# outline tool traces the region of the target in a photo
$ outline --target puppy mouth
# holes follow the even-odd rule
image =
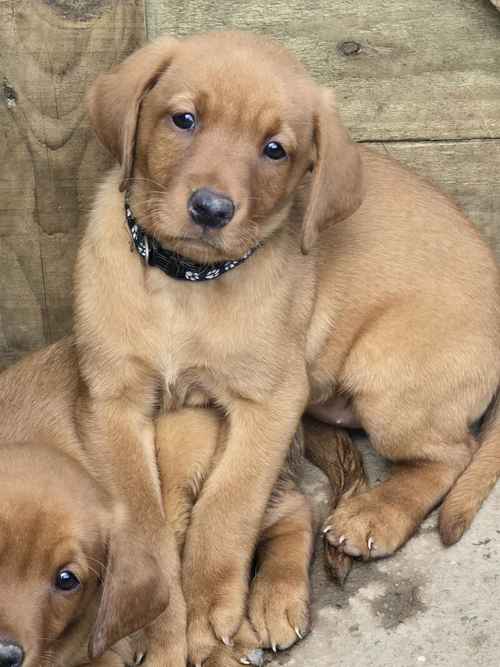
[[[207,228],[202,230],[201,233],[192,235],[181,235],[181,240],[197,244],[201,246],[208,245],[218,249],[220,249],[223,245],[220,232],[217,230],[212,230]]]
[[[179,254],[189,256],[189,252],[192,251],[198,255],[204,252],[210,253],[214,251],[218,254],[223,254],[225,250],[225,244],[218,230],[206,230],[202,229],[185,232],[181,230],[168,233],[162,220],[157,218],[154,222],[153,226],[150,232],[159,244]]]
[[[200,250],[208,248],[218,251],[224,251],[224,244],[219,235],[204,232],[199,235],[182,235],[175,237],[170,237],[170,240],[177,246],[181,245],[185,248],[190,247]]]
[[[239,258],[239,254],[234,252],[230,252],[223,242],[221,238],[211,235],[201,234],[194,236],[188,235],[166,236],[161,240],[161,244],[165,247],[181,256],[198,263],[209,263]]]
[[[162,245],[179,254],[197,261],[206,262],[232,260],[238,259],[260,242],[258,238],[254,238],[250,235],[228,239],[223,230],[201,229],[191,231],[181,232],[177,234],[162,234],[158,240]]]
[[[161,213],[155,212],[153,219],[153,224],[150,232],[160,245],[178,254],[195,261],[203,263],[238,259],[259,242],[259,238],[254,238],[254,234],[247,234],[230,233],[231,223],[223,228],[216,229],[208,227],[196,226],[189,221],[184,222],[178,230],[168,229],[168,216],[163,217]]]

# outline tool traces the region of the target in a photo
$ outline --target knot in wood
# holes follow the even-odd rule
[[[338,49],[342,55],[349,56],[355,55],[359,53],[361,49],[361,44],[355,41],[351,40],[347,40],[339,44]]]

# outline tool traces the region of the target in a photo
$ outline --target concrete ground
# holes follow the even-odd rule
[[[292,667],[387,667],[442,667],[494,667],[500,665],[500,483],[481,510],[472,527],[457,545],[450,548],[442,547],[436,528],[437,513],[431,515],[410,542],[393,557],[369,563],[356,563],[343,590],[330,582],[326,574],[319,538],[313,570],[313,629],[309,636],[290,650],[279,654],[270,664]],[[304,490],[314,499],[318,519],[325,517],[328,507],[326,478],[308,463],[305,473]],[[374,480],[383,476],[384,468],[362,441],[361,446],[370,478]]]

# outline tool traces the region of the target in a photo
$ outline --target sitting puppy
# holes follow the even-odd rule
[[[392,555],[415,531],[426,515],[445,498],[439,526],[445,544],[459,540],[499,472],[500,412],[498,403],[477,439],[470,428],[485,413],[500,385],[500,295],[498,270],[493,256],[468,220],[447,197],[391,159],[353,143],[338,117],[333,93],[314,82],[293,55],[275,43],[248,33],[212,33],[179,40],[165,37],[145,46],[96,81],[87,99],[91,123],[120,166],[113,169],[98,192],[78,255],[75,285],[75,333],[79,365],[86,392],[78,418],[86,448],[108,471],[116,492],[136,518],[136,540],[148,544],[161,578],[163,520],[154,469],[154,405],[160,393],[190,398],[193,393],[224,410],[230,426],[227,443],[194,508],[183,555],[184,592],[189,611],[188,640],[191,663],[203,663],[219,645],[235,636],[247,605],[249,572],[270,495],[305,409],[319,410],[332,424],[360,423],[377,452],[395,464],[387,481],[340,504],[325,526],[328,542],[346,554],[367,559]]]
[[[148,596],[153,595],[148,582],[149,560],[127,537],[130,528],[124,507],[113,502],[103,485],[97,483],[75,429],[72,411],[78,392],[77,368],[72,340],[68,338],[28,358],[0,374],[0,524],[0,665],[35,667],[44,664],[71,667],[88,663],[88,646],[104,624],[116,624],[111,635],[124,637],[149,621]],[[257,573],[252,584],[250,615],[258,635],[246,620],[231,647],[222,647],[212,658],[219,667],[237,664],[261,664],[263,647],[286,648],[308,631],[309,569],[312,540],[311,514],[308,503],[298,489],[294,477],[300,463],[302,438],[300,432],[268,507],[257,553]],[[157,420],[157,446],[166,515],[175,535],[181,553],[193,505],[203,484],[225,449],[227,425],[213,409],[181,409]],[[339,491],[358,488],[364,478],[356,451],[340,446],[338,450],[328,446],[325,459],[316,461],[325,469]],[[185,655],[177,633],[185,633],[185,615],[182,597],[171,595],[168,618],[169,636],[164,640],[170,665],[185,665]],[[93,660],[92,667],[116,667],[141,661],[147,637],[140,636],[131,641],[120,641],[100,659]],[[128,579],[115,581],[114,605],[102,615],[102,582],[117,572],[128,572]],[[316,458],[327,428],[317,424],[306,429],[317,442]],[[179,577],[174,547],[169,567]],[[339,559],[339,567],[345,568],[345,562]],[[117,571],[115,559],[121,560]]]

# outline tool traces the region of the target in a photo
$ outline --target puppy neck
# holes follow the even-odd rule
[[[157,240],[146,233],[137,220],[131,208],[128,192],[126,192],[124,199],[124,209],[125,221],[130,233],[131,247],[143,260],[146,266],[156,267],[171,278],[192,282],[200,282],[214,280],[222,277],[228,272],[236,268],[244,262],[262,245],[260,242],[248,250],[240,258],[206,264],[200,264],[171,250],[160,245]]]

